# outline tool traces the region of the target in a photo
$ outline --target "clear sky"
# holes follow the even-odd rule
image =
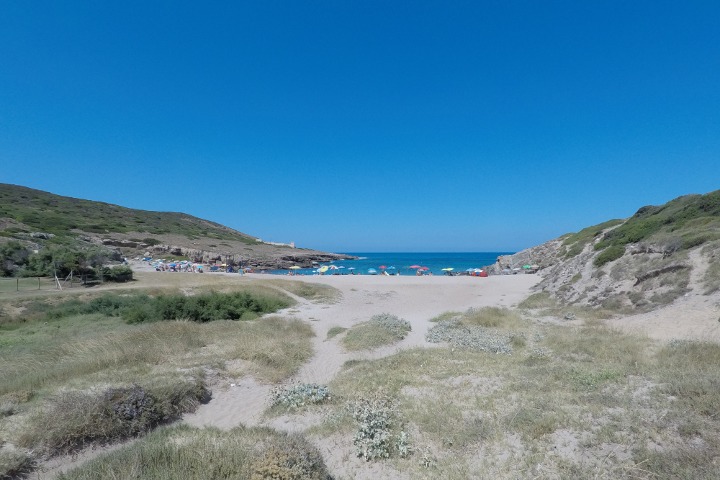
[[[686,193],[705,193],[720,188],[720,2],[636,1],[284,1],[222,2],[140,1],[102,2],[8,0],[0,8],[0,180],[56,193],[148,210],[180,211],[219,222],[268,241],[295,242],[300,246],[335,251],[516,251],[605,220],[630,216],[642,205],[663,203]]]

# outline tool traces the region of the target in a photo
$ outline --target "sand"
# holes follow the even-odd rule
[[[425,340],[425,334],[432,325],[429,319],[448,311],[463,311],[472,307],[495,306],[514,306],[529,295],[531,287],[540,280],[537,275],[496,276],[487,278],[432,276],[419,277],[409,276],[366,276],[341,275],[337,276],[276,277],[287,280],[329,284],[342,292],[342,299],[334,304],[314,303],[300,298],[297,305],[279,314],[308,321],[315,331],[314,346],[315,354],[291,381],[326,384],[338,373],[345,362],[352,359],[380,358],[404,349],[420,346],[435,347]],[[262,412],[268,405],[270,386],[257,383],[253,380],[239,379],[222,386],[217,386],[213,393],[213,400],[193,414],[186,416],[185,421],[196,426],[212,426],[229,429],[240,424],[259,425],[262,421]],[[400,343],[372,351],[346,352],[337,340],[326,341],[328,330],[335,326],[348,328],[381,313],[389,313],[409,321],[413,327],[411,333]],[[276,426],[288,430],[303,429],[286,423],[281,419]],[[268,275],[250,274],[251,278],[266,279]]]

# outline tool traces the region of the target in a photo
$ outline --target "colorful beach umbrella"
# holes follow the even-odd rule
[[[323,266],[316,270],[320,273],[324,273],[328,271],[329,267],[327,266]]]
[[[418,269],[423,268],[419,265],[412,265],[407,268],[414,269]]]
[[[443,271],[450,272],[448,271],[452,271],[455,269],[451,267],[447,267],[447,268],[440,269]]]
[[[379,266],[380,269],[384,269],[388,268],[384,265]]]

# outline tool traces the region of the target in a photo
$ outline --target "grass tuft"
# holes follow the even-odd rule
[[[410,323],[393,315],[385,314],[381,314],[373,317],[369,321],[358,324],[349,329],[343,340],[343,345],[349,350],[361,350],[372,349],[397,342],[403,339],[411,329]]]

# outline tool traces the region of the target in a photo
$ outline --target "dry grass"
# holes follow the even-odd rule
[[[410,459],[394,459],[388,466],[391,472],[416,478],[639,478],[643,479],[718,478],[716,463],[720,457],[720,388],[717,373],[720,369],[720,345],[676,341],[660,348],[647,338],[623,334],[594,321],[592,326],[578,327],[535,325],[526,346],[509,356],[446,348],[412,349],[374,361],[351,362],[330,384],[336,413],[314,432],[325,435],[334,432],[351,435],[352,424],[344,413],[345,403],[354,398],[382,394],[396,401],[416,452]]]
[[[222,376],[231,374],[235,377],[250,374],[263,381],[279,382],[293,375],[313,354],[311,338],[314,334],[310,326],[300,321],[274,316],[243,322],[223,320],[205,323],[169,321],[135,325],[126,324],[119,318],[100,314],[72,315],[45,321],[46,310],[71,297],[84,301],[99,295],[94,292],[74,292],[71,296],[61,292],[52,297],[46,294],[18,299],[9,307],[1,325],[0,346],[0,438],[15,444],[21,442],[35,452],[54,449],[53,442],[45,446],[32,431],[51,432],[43,426],[54,425],[53,438],[79,438],[82,446],[83,438],[102,439],[105,428],[82,424],[89,409],[72,414],[64,407],[53,416],[53,420],[37,420],[37,411],[52,411],[51,405],[67,391],[79,395],[106,390],[110,387],[132,385],[179,385],[190,370],[199,369]],[[211,288],[215,291],[246,291],[239,285],[204,284],[185,288],[184,293],[194,294]],[[22,457],[5,453],[0,478],[16,469],[11,464]],[[257,285],[251,290],[278,297],[281,293],[270,287]],[[150,293],[168,293],[168,288],[154,288]],[[81,433],[77,435],[71,432],[78,425]],[[112,434],[105,442],[122,437]],[[233,371],[227,373],[225,364],[232,365]],[[62,405],[86,405],[79,401]],[[174,417],[163,413],[162,417],[169,419]]]
[[[280,288],[293,294],[311,301],[315,303],[328,304],[337,303],[342,298],[342,293],[335,288],[329,285],[305,282],[296,280],[284,279],[273,279],[271,280],[263,280],[260,285],[271,285]]]
[[[391,344],[399,341],[403,339],[411,329],[409,322],[387,314],[375,315],[371,320],[355,325],[348,330],[342,341],[345,348],[352,351],[372,349]]]
[[[102,478],[141,478],[149,480],[168,480],[173,479],[202,480],[214,478],[222,478],[242,480],[269,479],[291,479],[324,480],[329,477],[322,457],[315,447],[298,435],[287,435],[263,428],[248,428],[240,427],[227,431],[210,428],[199,429],[180,424],[179,426],[159,429],[140,441],[116,451],[102,456],[59,477],[59,480],[86,480]]]
[[[337,326],[333,326],[328,330],[326,339],[328,340],[348,330],[348,328],[344,327]]]
[[[460,324],[467,326],[478,326],[492,328],[515,329],[525,326],[520,315],[515,311],[501,307],[482,307],[484,308],[470,309],[460,316]]]

